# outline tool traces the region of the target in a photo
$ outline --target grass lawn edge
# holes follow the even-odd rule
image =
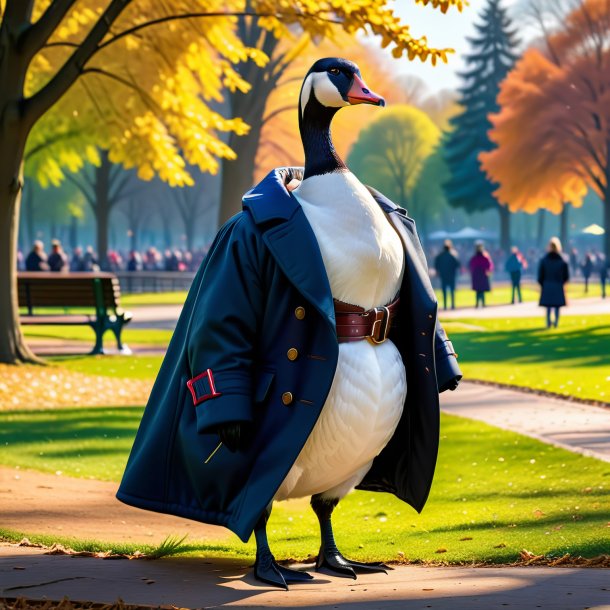
[[[529,386],[506,383],[468,377],[467,379],[463,379],[464,382],[493,387],[501,389],[505,389],[542,396],[574,403],[610,409],[610,402],[596,400],[583,398],[568,394],[563,394],[556,392],[535,388]]]

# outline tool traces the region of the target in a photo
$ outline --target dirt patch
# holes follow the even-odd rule
[[[189,541],[200,540],[218,541],[233,536],[227,529],[167,515],[142,510],[122,504],[115,497],[118,484],[99,481],[59,476],[12,468],[0,467],[0,522],[4,528],[29,534],[57,535],[58,537],[97,540],[112,542],[144,543],[154,545],[161,543],[168,535],[187,536]]]

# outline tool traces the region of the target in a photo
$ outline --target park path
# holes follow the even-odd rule
[[[72,600],[89,600],[101,603],[113,603],[120,597],[126,603],[168,608],[302,608],[341,608],[345,610],[418,610],[428,608],[443,610],[504,610],[508,608],[553,610],[610,609],[610,586],[608,582],[608,570],[589,568],[510,567],[494,568],[401,566],[385,574],[360,575],[356,581],[317,574],[315,580],[299,585],[292,585],[288,592],[271,588],[253,580],[248,563],[238,560],[219,560],[207,561],[197,558],[170,558],[159,561],[104,561],[77,557],[44,555],[39,549],[0,546],[0,596],[58,600],[66,596]]]
[[[513,305],[493,305],[483,308],[463,307],[448,311],[439,310],[440,320],[449,320],[458,318],[475,318],[480,319],[538,317],[543,321],[546,310],[538,305],[537,300]],[[610,313],[610,298],[604,299],[598,297],[573,299],[561,310],[561,315],[569,315],[590,316]]]

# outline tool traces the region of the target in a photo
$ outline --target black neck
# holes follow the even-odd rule
[[[303,114],[299,103],[299,125],[305,156],[304,179],[309,177],[348,169],[335,150],[331,139],[330,124],[335,114],[339,108],[326,107],[319,103],[312,91]]]

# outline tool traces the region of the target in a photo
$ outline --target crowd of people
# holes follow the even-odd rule
[[[196,271],[205,255],[205,249],[199,249],[194,251],[175,249],[167,249],[162,253],[153,246],[142,252],[133,250],[123,253],[117,250],[111,250],[107,252],[106,263],[104,269],[112,272],[123,271],[135,272],[140,271]],[[84,251],[80,246],[73,249],[69,257],[59,240],[51,240],[51,252],[47,254],[43,242],[38,240],[33,243],[31,251],[24,257],[22,252],[18,250],[17,259],[18,269],[27,271],[84,272],[99,271],[101,267],[99,259],[92,246],[88,246]]]
[[[429,252],[429,258],[434,261],[433,272],[439,280],[444,309],[455,309],[455,293],[458,275],[468,272],[475,299],[475,307],[486,307],[485,296],[492,288],[492,275],[497,266],[494,261],[503,261],[503,268],[511,282],[511,304],[522,302],[521,283],[523,277],[528,271],[537,273],[536,279],[541,287],[540,305],[547,307],[547,326],[558,326],[559,308],[565,305],[564,285],[571,276],[582,275],[586,294],[592,278],[597,274],[601,286],[602,298],[606,297],[606,285],[610,269],[610,261],[600,252],[593,250],[588,251],[581,257],[577,249],[573,247],[567,256],[563,254],[560,240],[555,237],[550,240],[545,255],[534,249],[529,249],[526,256],[514,245],[506,258],[500,250],[489,252],[480,241],[475,244],[474,251],[468,252],[463,244],[457,248],[449,239],[445,241],[440,253]],[[203,248],[194,251],[175,249],[167,249],[162,253],[153,246],[142,252],[133,249],[125,253],[115,250],[108,250],[104,269],[111,271],[165,271],[180,272],[197,270],[207,251]],[[84,272],[99,271],[101,267],[97,254],[91,246],[74,248],[70,256],[65,252],[61,243],[57,240],[51,241],[51,252],[47,254],[42,241],[36,240],[25,258],[20,250],[17,259],[19,271]],[[527,261],[539,261],[532,267]]]
[[[574,247],[567,256],[563,255],[561,242],[556,236],[549,241],[546,253],[533,259],[538,261],[536,279],[541,288],[540,305],[547,308],[547,327],[557,327],[559,316],[559,309],[566,304],[564,287],[570,277],[570,269],[574,277],[581,273],[585,284],[585,293],[588,292],[589,282],[594,273],[598,275],[601,287],[602,298],[606,297],[606,285],[610,269],[610,261],[601,253],[594,250],[586,252],[582,260]],[[439,279],[442,295],[444,309],[455,309],[455,292],[458,275],[467,269],[470,274],[471,286],[475,296],[475,308],[485,307],[485,294],[491,291],[491,278],[495,268],[493,258],[481,242],[475,244],[474,253],[468,257],[467,263],[463,264],[464,257],[459,254],[450,240],[446,240],[440,253],[434,256],[434,272]],[[530,268],[527,259],[517,246],[513,246],[504,263],[504,269],[510,279],[511,285],[511,303],[522,302],[521,285],[523,274]]]

